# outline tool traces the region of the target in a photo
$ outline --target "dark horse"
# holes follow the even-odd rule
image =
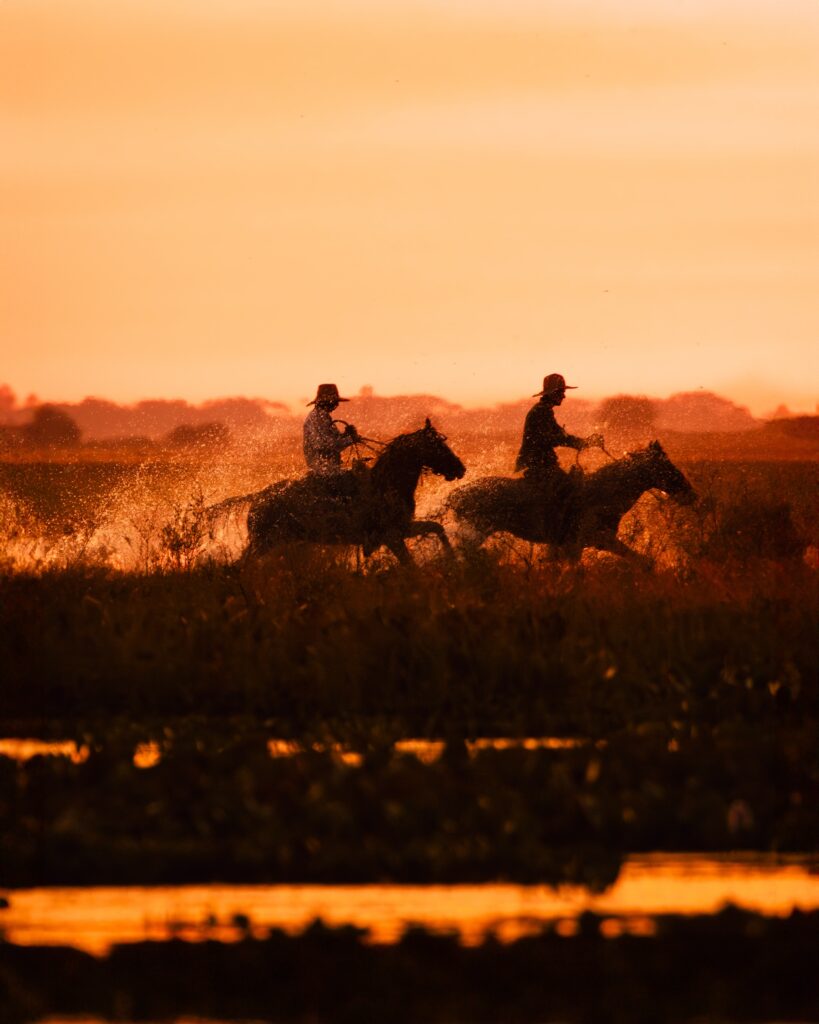
[[[366,556],[384,545],[403,563],[412,561],[404,539],[429,534],[435,534],[447,548],[449,544],[444,528],[437,522],[414,519],[416,488],[423,469],[428,469],[449,481],[463,477],[466,468],[446,443],[446,438],[427,421],[422,429],[396,437],[386,445],[370,468],[362,465],[349,472],[324,476],[311,473],[299,480],[279,482],[253,496],[248,515],[248,544],[246,556],[262,555],[279,545],[302,541],[324,544],[361,545]]]
[[[532,542],[549,544],[571,557],[578,557],[586,546],[634,557],[637,553],[617,539],[619,522],[645,491],[660,489],[683,505],[695,501],[696,494],[682,472],[674,466],[659,443],[655,440],[645,448],[634,452],[587,476],[576,473],[570,474],[567,500],[563,509],[550,508],[548,491],[523,478],[486,477],[455,490],[449,497],[446,504],[460,521],[469,527],[479,544],[495,532],[505,532]]]

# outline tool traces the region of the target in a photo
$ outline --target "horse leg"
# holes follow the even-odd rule
[[[407,537],[420,537],[432,534],[436,535],[444,546],[448,544],[448,538],[442,525],[436,521],[430,520],[413,520],[409,525],[406,534]]]
[[[244,600],[248,610],[264,605],[265,601],[256,584],[258,578],[261,561],[266,553],[255,540],[249,540],[241,554],[231,566],[232,571],[235,575],[235,580]]]
[[[466,520],[461,520],[458,525],[457,538],[458,547],[461,553],[466,554],[477,552],[488,538],[491,532],[478,527],[473,523]]]
[[[394,554],[402,566],[413,566],[414,562],[403,537],[391,538],[385,542],[390,551]]]
[[[596,537],[591,545],[597,549],[617,555],[636,565],[649,569],[653,568],[653,561],[649,556],[639,553],[627,545],[614,534],[603,534]]]
[[[438,522],[431,520],[414,520],[409,526],[407,533],[407,537],[422,537],[433,535],[438,538],[446,554],[452,555],[452,548],[449,539],[443,526]]]

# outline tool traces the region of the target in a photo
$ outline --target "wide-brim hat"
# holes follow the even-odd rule
[[[345,402],[350,400],[339,395],[337,385],[330,383],[319,385],[315,399],[307,403],[308,406],[326,402]]]
[[[558,373],[553,373],[544,377],[542,390],[531,397],[539,397],[570,389],[577,389],[576,386],[567,385],[564,376]]]

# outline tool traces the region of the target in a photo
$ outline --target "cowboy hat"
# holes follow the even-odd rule
[[[576,386],[570,386],[566,384],[565,379],[560,373],[553,373],[544,377],[542,390],[531,397],[539,397],[570,389],[576,389]]]
[[[345,402],[351,400],[340,396],[338,390],[337,385],[332,383],[319,384],[315,399],[307,403],[308,406],[318,404],[336,402]]]

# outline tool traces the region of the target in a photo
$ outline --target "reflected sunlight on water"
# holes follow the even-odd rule
[[[67,756],[75,763],[81,763],[88,759],[90,749],[85,745],[79,745],[74,741],[48,741],[31,738],[0,738],[0,755],[22,761],[38,756]],[[553,737],[501,738],[483,737],[464,743],[470,756],[485,749],[505,750],[510,749],[538,750],[543,749],[561,750],[578,747],[590,741],[579,738]],[[272,758],[290,757],[309,749],[321,752],[332,752],[351,767],[361,765],[363,756],[340,745],[315,744],[307,747],[295,741],[279,739],[270,739],[267,746]],[[409,739],[395,742],[394,749],[396,753],[413,755],[426,764],[434,762],[443,754],[446,745],[444,740]],[[162,757],[160,745],[155,742],[139,743],[134,749],[133,762],[137,768],[148,768],[158,764]]]
[[[602,894],[592,894],[582,888],[508,885],[208,885],[137,887],[42,888],[7,892],[9,907],[0,913],[0,925],[7,941],[29,945],[71,945],[102,956],[113,944],[176,937],[194,941],[208,938],[234,942],[247,934],[262,938],[272,926],[296,935],[318,917],[331,927],[349,924],[368,929],[371,943],[396,942],[408,925],[416,924],[436,932],[455,932],[468,944],[477,944],[491,930],[504,942],[538,930],[547,922],[554,922],[559,934],[573,934],[576,918],[586,910],[609,918],[603,934],[650,933],[652,916],[660,914],[709,914],[729,903],[760,913],[782,917],[795,909],[819,909],[819,876],[815,859],[758,855],[713,857],[655,854],[628,858],[614,887]]]
[[[79,745],[74,741],[47,741],[30,738],[9,738],[0,740],[0,755],[22,761],[30,759],[36,756],[61,756],[68,757],[74,763],[82,763],[87,760],[89,753],[88,746]]]
[[[558,750],[578,747],[589,741],[580,738],[544,737],[510,738],[506,737],[484,737],[464,742],[467,752],[471,757],[481,750],[493,749],[498,750],[519,749],[532,750],[549,749]],[[395,753],[415,756],[425,764],[431,764],[441,757],[446,747],[445,740],[413,739],[395,741],[393,748]],[[360,753],[348,750],[339,745],[318,745],[313,745],[310,749],[323,752],[330,751],[346,763],[354,766],[361,765],[363,758]],[[272,739],[267,744],[272,757],[285,757],[292,756],[304,750],[303,746],[294,741]]]

